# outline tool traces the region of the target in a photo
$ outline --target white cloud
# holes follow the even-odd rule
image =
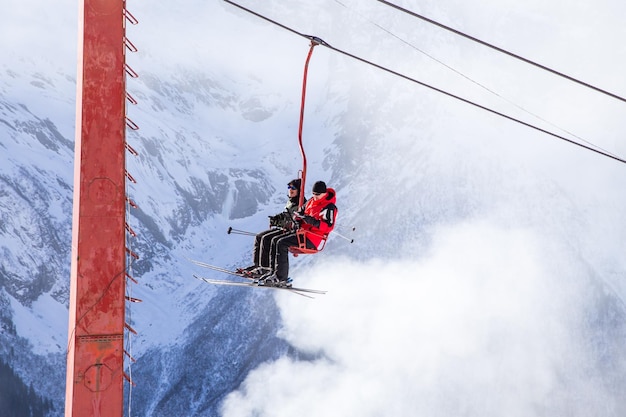
[[[610,407],[612,399],[590,385],[597,374],[578,328],[584,303],[574,266],[556,272],[554,256],[566,262],[570,256],[545,244],[540,237],[528,231],[504,229],[484,221],[457,225],[439,231],[428,255],[418,260],[372,261],[359,263],[345,259],[330,259],[297,279],[297,285],[331,290],[311,303],[292,295],[278,297],[284,323],[283,337],[300,350],[321,357],[311,361],[299,361],[286,358],[262,366],[249,374],[241,389],[230,395],[224,405],[224,416],[378,416],[382,415],[405,416],[537,416],[553,410],[557,415],[582,415],[603,401]],[[577,409],[569,409],[572,402],[583,404]]]

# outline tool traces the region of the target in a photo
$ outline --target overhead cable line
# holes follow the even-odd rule
[[[225,2],[282,28],[299,36],[315,42],[336,52],[389,73],[455,99],[522,125],[562,140],[569,143],[612,159],[626,164],[626,160],[613,155],[609,153],[575,141],[529,123],[505,114],[482,105],[433,86],[378,64],[332,46],[318,37],[307,35],[258,13],[253,11],[230,0],[224,0]]]
[[[566,79],[621,101],[626,103],[626,99],[618,95],[605,90],[553,69],[496,46],[455,29],[416,13],[390,2],[385,0],[376,0],[382,3],[412,16],[420,19],[444,29],[502,53],[539,68]]]
[[[590,142],[576,134],[555,124],[539,115],[530,111],[481,83],[475,80],[423,50],[377,23],[368,18],[357,11],[356,13],[364,20],[375,26],[384,32],[427,57],[441,65],[465,79],[522,111],[527,114],[575,138],[607,153],[611,153],[610,152]],[[335,2],[349,10],[348,6],[339,0],[335,0]]]

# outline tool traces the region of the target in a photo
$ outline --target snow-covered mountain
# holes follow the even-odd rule
[[[309,69],[304,138],[309,165],[308,184],[320,178],[338,190],[338,230],[320,255],[292,259],[292,275],[299,285],[329,290],[328,294],[311,301],[291,294],[209,286],[192,278],[193,272],[221,278],[188,262],[187,257],[227,267],[249,263],[252,239],[226,233],[228,227],[258,232],[284,204],[287,182],[297,175],[302,163],[297,141],[303,67],[309,41],[221,1],[187,0],[172,4],[126,2],[139,24],[127,26],[127,37],[140,49],[126,58],[140,78],[127,80],[127,89],[139,103],[128,107],[128,115],[141,129],[126,134],[138,156],[127,155],[127,170],[138,181],[127,192],[140,208],[130,210],[129,223],[139,236],[128,242],[141,258],[132,265],[130,294],[144,303],[129,305],[129,321],[139,334],[129,339],[127,350],[138,360],[128,370],[137,386],[127,391],[131,416],[250,416],[333,415],[544,416],[623,415],[625,317],[625,264],[624,165],[470,106],[320,46],[315,48]],[[0,145],[3,157],[0,166],[0,282],[1,358],[40,395],[54,400],[58,416],[63,410],[71,222],[75,97],[76,3],[66,0],[50,5],[44,2],[11,0],[0,18]],[[314,4],[305,1],[241,2],[246,6],[300,32],[318,36],[335,47],[568,137],[573,134],[619,156],[626,156],[624,104],[534,69],[435,28],[377,2],[323,0]],[[624,96],[625,48],[608,47],[626,33],[618,19],[626,7],[617,1],[563,7],[543,2],[403,2],[405,6]]]

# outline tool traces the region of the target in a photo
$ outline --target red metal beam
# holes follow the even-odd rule
[[[121,417],[123,413],[123,365],[124,345],[126,252],[125,246],[125,111],[124,0],[81,0],[79,7],[79,39],[73,223],[69,330],[68,339],[66,401],[65,417]]]

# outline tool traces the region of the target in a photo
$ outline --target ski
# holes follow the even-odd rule
[[[189,261],[199,266],[210,269],[220,272],[248,279],[254,279],[253,275],[246,274],[236,271],[234,271],[224,268],[209,264],[199,261],[187,258]]]
[[[307,294],[315,294],[322,295],[327,293],[323,290],[318,290],[305,288],[291,287],[286,287],[270,285],[260,285],[255,281],[242,282],[223,280],[210,279],[200,276],[194,274],[194,279],[195,278],[210,284],[219,285],[235,286],[255,288],[263,288],[281,290],[285,290],[309,298],[315,298]]]
[[[249,281],[243,282],[211,279],[195,275],[192,275],[198,279],[211,284],[222,285],[241,286],[265,288],[270,288],[286,290],[310,298],[314,298],[302,293],[318,294],[323,295],[328,291],[312,289],[276,286],[271,284],[259,285],[258,275],[236,271],[220,267],[196,260],[187,258],[191,262],[199,266],[223,273],[240,277]]]

